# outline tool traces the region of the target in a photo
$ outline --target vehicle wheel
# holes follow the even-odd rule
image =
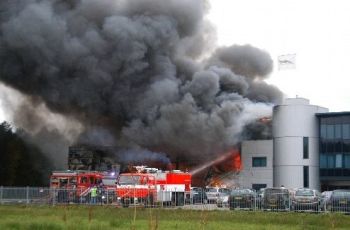
[[[177,196],[176,205],[177,206],[184,206],[184,204],[185,194],[183,192],[179,192],[175,195]]]
[[[319,205],[316,205],[314,209],[316,211],[314,212],[319,212],[320,210]]]
[[[154,200],[152,195],[150,195],[146,197],[145,202],[145,206],[148,207],[153,207],[153,204]]]
[[[233,203],[229,204],[229,208],[230,210],[234,210],[235,208],[233,204],[231,204]]]
[[[164,201],[163,204],[164,207],[168,207],[172,206],[172,205],[171,201]]]
[[[122,207],[126,208],[129,207],[130,203],[130,201],[128,200],[124,200],[124,199],[120,202],[122,203]]]

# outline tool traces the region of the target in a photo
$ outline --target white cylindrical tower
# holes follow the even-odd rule
[[[274,180],[274,186],[278,187],[282,185],[289,188],[296,188],[307,187],[320,190],[319,169],[319,138],[318,123],[315,114],[318,113],[328,112],[328,109],[314,105],[310,105],[309,100],[302,98],[288,98],[283,104],[275,106],[273,112],[273,129],[274,151],[274,170],[273,174]]]

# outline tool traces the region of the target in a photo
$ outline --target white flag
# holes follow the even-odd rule
[[[291,69],[295,69],[296,67],[296,54],[288,54],[284,55],[278,56],[278,69],[280,70]]]

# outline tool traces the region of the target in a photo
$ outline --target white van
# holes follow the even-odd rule
[[[217,187],[208,187],[205,189],[208,201],[208,203],[217,203],[217,202],[219,195],[219,188]]]

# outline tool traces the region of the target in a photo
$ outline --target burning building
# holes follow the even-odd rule
[[[237,182],[236,176],[240,171],[242,166],[241,164],[240,153],[235,149],[224,154],[220,154],[218,158],[209,161],[201,165],[196,162],[182,161],[179,159],[168,159],[164,154],[152,152],[145,152],[145,150],[135,149],[124,149],[120,147],[102,146],[96,146],[79,145],[69,147],[68,160],[68,170],[87,170],[113,172],[117,175],[121,172],[125,172],[129,170],[130,166],[139,165],[145,165],[165,170],[170,170],[177,169],[191,172],[193,176],[193,186],[211,186],[228,185],[230,186],[232,182]]]
[[[320,106],[310,104],[309,100],[302,98],[288,98],[282,103],[274,107],[272,123],[272,138],[268,140],[258,140],[244,141],[241,147],[243,167],[238,179],[242,187],[251,187],[257,189],[265,187],[278,187],[282,185],[288,188],[295,188],[306,187],[323,191],[327,190],[342,189],[350,189],[350,159],[349,155],[350,151],[350,112],[328,112],[328,109]]]
[[[170,163],[170,159],[163,153],[156,152],[152,152],[144,149],[136,148],[126,148],[119,146],[103,146],[81,145],[69,146],[68,157],[68,170],[91,170],[113,172],[117,173],[128,171],[130,166],[141,165],[145,165],[166,170],[167,169],[176,169],[176,166]]]
[[[69,147],[68,160],[68,170],[87,170],[104,171],[108,171],[112,172],[119,173],[120,169],[120,165],[114,153],[116,149],[112,147],[96,146],[85,146],[73,146]]]

